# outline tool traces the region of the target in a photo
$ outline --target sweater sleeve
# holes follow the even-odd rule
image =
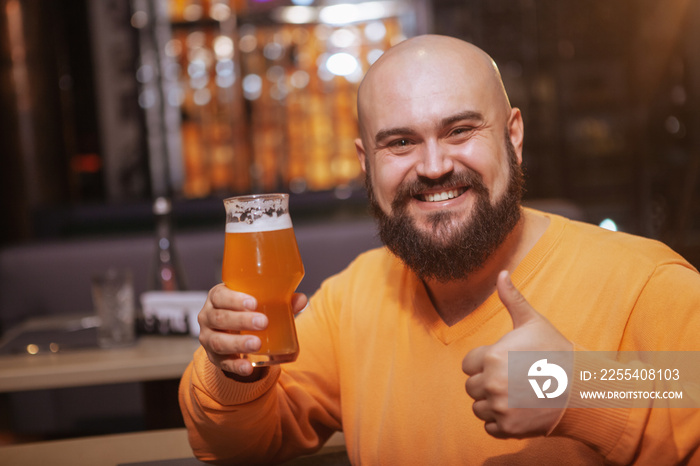
[[[700,460],[700,367],[692,365],[678,382],[657,379],[644,384],[637,382],[619,382],[614,388],[619,391],[640,390],[651,392],[683,391],[683,407],[669,407],[668,401],[663,399],[618,399],[584,403],[575,396],[581,390],[594,391],[603,387],[599,382],[581,382],[575,378],[568,407],[552,434],[577,439],[603,454],[611,464],[684,464]],[[690,268],[679,264],[665,264],[656,269],[641,293],[630,315],[619,351],[687,351],[685,358],[699,358],[700,343],[697,336],[700,331],[700,275]],[[634,370],[644,366],[638,360],[630,363],[592,361],[592,357],[576,358],[574,373],[583,370],[595,371],[605,367]]]
[[[181,408],[194,454],[201,460],[214,463],[237,464],[274,464],[318,450],[333,432],[341,429],[338,380],[333,343],[337,329],[327,307],[330,303],[321,289],[312,299],[309,306],[296,320],[300,351],[297,361],[273,367],[266,377],[254,383],[242,383],[229,379],[209,361],[203,348],[199,348],[181,380],[179,396]]]

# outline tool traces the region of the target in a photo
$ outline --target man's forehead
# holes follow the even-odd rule
[[[477,81],[467,79],[455,73],[446,74],[435,68],[422,73],[412,73],[408,78],[395,76],[377,83],[366,95],[365,107],[361,113],[361,122],[367,132],[365,135],[374,138],[377,132],[401,128],[408,128],[418,131],[440,129],[458,120],[469,120],[478,124],[498,118],[500,105],[494,105],[494,94]]]
[[[367,117],[376,118],[384,112],[381,106],[402,107],[414,102],[418,105],[432,105],[440,98],[449,103],[451,96],[455,98],[459,96],[467,100],[456,104],[452,110],[444,109],[443,116],[448,113],[463,110],[467,107],[480,101],[499,108],[509,106],[497,69],[488,55],[470,44],[455,39],[438,36],[428,36],[409,40],[389,50],[368,72],[360,88],[358,99],[358,108],[362,124],[368,124]],[[472,110],[482,110],[477,106]]]

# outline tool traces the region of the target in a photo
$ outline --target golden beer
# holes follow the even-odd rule
[[[298,346],[291,302],[292,295],[305,274],[288,211],[288,194],[270,194],[268,195],[246,196],[226,199],[227,220],[222,275],[223,281],[228,288],[248,294],[256,298],[258,305],[257,311],[267,315],[269,323],[265,331],[245,331],[240,333],[257,335],[263,344],[257,353],[243,355],[256,366],[295,361],[298,353]]]

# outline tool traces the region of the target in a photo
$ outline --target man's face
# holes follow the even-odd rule
[[[516,225],[520,214],[519,200],[522,189],[521,157],[522,121],[518,110],[510,108],[494,67],[480,55],[461,50],[441,49],[439,54],[416,47],[393,55],[368,75],[361,91],[360,103],[362,140],[357,142],[358,154],[365,170],[372,206],[380,221],[382,238],[390,249],[422,277],[446,280],[465,277],[467,273],[479,268]]]

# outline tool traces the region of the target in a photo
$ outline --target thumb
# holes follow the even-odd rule
[[[513,328],[516,329],[539,317],[538,313],[527,301],[513,284],[509,273],[506,269],[499,273],[497,280],[497,288],[499,297],[511,316],[513,323]]]
[[[292,299],[292,310],[295,315],[304,310],[308,304],[308,299],[306,295],[302,293],[294,293]]]

